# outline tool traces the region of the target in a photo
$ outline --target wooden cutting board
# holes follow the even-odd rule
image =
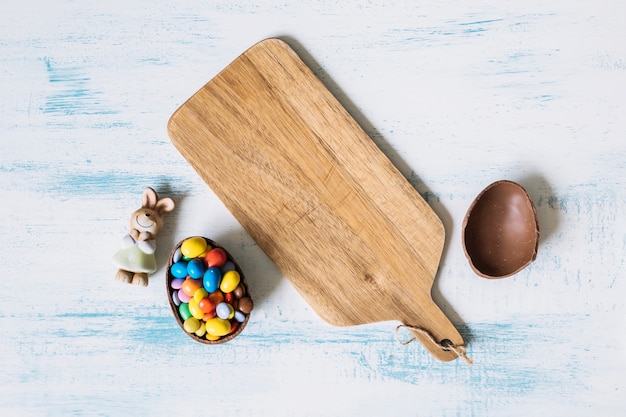
[[[313,309],[330,324],[344,326],[394,320],[429,331],[437,343],[419,331],[414,334],[436,358],[446,361],[456,358],[456,354],[438,344],[446,339],[459,346],[463,344],[463,338],[431,298],[431,289],[444,245],[444,229],[440,219],[328,90],[287,44],[277,39],[267,39],[251,47],[196,93],[173,114],[168,124],[168,134],[176,147]]]

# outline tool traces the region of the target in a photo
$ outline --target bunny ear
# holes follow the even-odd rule
[[[168,212],[172,211],[174,209],[175,205],[174,201],[170,198],[163,198],[157,202],[155,208],[157,212],[161,215]]]
[[[142,197],[142,207],[145,208],[154,208],[157,203],[158,198],[156,193],[154,189],[148,187],[144,189]]]

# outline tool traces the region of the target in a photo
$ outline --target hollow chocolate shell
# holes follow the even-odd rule
[[[205,344],[220,344],[232,340],[242,332],[249,320],[253,305],[244,273],[236,261],[225,248],[213,240],[199,236],[192,236],[181,241],[173,248],[168,260],[166,275],[166,287],[169,305],[178,324],[189,337],[198,342]],[[183,295],[188,297],[183,301]]]
[[[513,181],[502,180],[493,183],[484,189],[475,199],[468,210],[463,223],[462,236],[464,252],[474,272],[478,275],[485,278],[504,278],[515,274],[523,269],[536,259],[539,237],[539,230],[535,207],[531,199],[523,187]]]

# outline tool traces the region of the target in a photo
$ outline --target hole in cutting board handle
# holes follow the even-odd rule
[[[467,364],[472,365],[473,361],[467,355],[464,344],[456,344],[449,339],[445,338],[438,342],[430,332],[424,328],[403,324],[401,324],[396,327],[396,338],[401,345],[406,345],[416,340],[419,340],[429,352],[438,359],[444,361],[449,361],[458,358],[464,360]],[[398,330],[403,327],[408,329],[414,336],[410,339],[402,342],[398,337]]]
[[[447,339],[444,339],[439,342],[439,343],[442,347],[444,351],[450,351],[450,346],[454,345],[453,344],[451,340]]]
[[[460,358],[470,363],[466,355],[465,344],[463,338],[454,325],[432,299],[424,299],[419,302],[420,311],[416,310],[411,317],[405,316],[404,320],[400,320],[401,324],[396,328],[396,338],[398,329],[404,328],[413,334],[413,338],[409,341],[399,342],[405,345],[417,339],[435,358],[441,361],[451,361],[455,359]]]

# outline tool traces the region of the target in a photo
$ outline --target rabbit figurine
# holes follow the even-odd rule
[[[163,216],[174,209],[176,203],[170,198],[158,199],[157,193],[153,189],[148,187],[143,191],[142,202],[142,207],[133,213],[130,220],[130,233],[122,239],[121,249],[113,255],[113,262],[119,269],[116,274],[116,280],[137,285],[148,286],[148,274],[155,272],[157,268],[155,255],[156,245],[155,239],[163,226]]]

